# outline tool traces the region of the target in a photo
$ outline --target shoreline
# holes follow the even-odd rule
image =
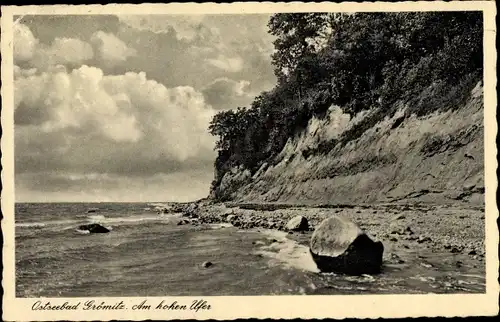
[[[253,229],[269,229],[287,232],[289,237],[301,244],[309,246],[309,241],[313,231],[323,220],[333,215],[339,215],[347,218],[359,225],[362,230],[375,241],[381,241],[384,245],[384,259],[392,259],[400,251],[411,249],[417,252],[428,250],[432,252],[454,255],[467,255],[473,266],[484,265],[485,254],[484,241],[484,207],[479,207],[475,205],[424,205],[396,204],[362,205],[344,205],[320,206],[269,204],[209,203],[204,200],[192,203],[187,203],[177,206],[173,211],[182,213],[184,218],[195,224],[212,224],[227,223],[244,230]],[[305,217],[309,224],[309,230],[290,233],[286,228],[287,221],[298,215]]]

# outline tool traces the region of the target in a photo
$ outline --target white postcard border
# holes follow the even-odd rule
[[[127,5],[123,4],[97,5],[12,6],[2,7],[1,30],[2,124],[3,134],[1,140],[3,170],[1,174],[3,187],[1,202],[3,215],[2,228],[4,237],[3,256],[3,319],[21,321],[81,320],[99,320],[122,319],[131,320],[268,318],[362,318],[395,318],[429,316],[482,316],[498,314],[498,232],[496,222],[498,211],[496,204],[496,157],[497,149],[495,141],[497,132],[496,115],[496,52],[495,43],[496,27],[495,23],[496,7],[493,1],[474,1],[436,2],[432,1],[389,3],[380,2],[358,3],[272,3],[266,2],[223,4],[205,3],[201,4],[189,3]],[[481,10],[484,14],[484,87],[485,169],[486,205],[485,209],[486,245],[486,294],[371,295],[241,296],[184,297],[70,298],[43,298],[56,304],[84,302],[90,300],[112,304],[122,301],[128,309],[109,311],[84,311],[80,310],[48,311],[31,310],[37,299],[15,298],[14,243],[14,188],[13,75],[12,30],[14,15],[35,14],[147,14],[214,13],[253,13],[317,11],[341,11],[345,12],[364,11],[438,11]],[[162,301],[190,305],[195,300],[206,300],[211,310],[150,310],[146,311],[132,310],[131,306],[139,304],[145,299],[153,308]]]

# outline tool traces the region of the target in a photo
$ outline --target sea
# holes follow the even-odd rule
[[[376,275],[349,276],[319,272],[309,253],[307,246],[291,238],[287,233],[264,229],[242,230],[227,224],[193,225],[178,225],[181,214],[163,214],[158,210],[169,205],[162,203],[16,203],[15,208],[15,260],[17,297],[36,297],[181,296],[249,295],[368,294],[485,293],[484,267],[472,267],[464,257],[460,269],[453,264],[461,260],[459,253],[447,262],[441,254],[432,253],[426,254],[402,254],[405,262],[384,265],[383,273]],[[98,223],[110,229],[108,234],[90,234],[77,229],[80,224]],[[212,267],[204,267],[204,262],[212,262]]]

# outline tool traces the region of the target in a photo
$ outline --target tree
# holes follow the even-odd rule
[[[327,35],[328,24],[330,21],[330,14],[326,13],[279,13],[271,16],[268,26],[271,34],[277,37],[274,42],[275,52],[272,56],[272,60],[279,83],[287,83],[295,77],[294,81],[298,86],[299,100],[302,96],[303,86],[302,81],[308,69],[297,69],[301,62],[306,59],[312,59],[317,52],[321,37]]]

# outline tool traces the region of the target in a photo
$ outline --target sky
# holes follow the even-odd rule
[[[272,38],[267,32],[268,15],[224,15],[70,16],[15,16],[14,36],[15,172],[16,202],[107,201],[187,201],[207,197],[213,176],[214,149],[215,139],[207,131],[210,120],[218,111],[249,105],[256,95],[273,87],[276,81],[271,64]]]

